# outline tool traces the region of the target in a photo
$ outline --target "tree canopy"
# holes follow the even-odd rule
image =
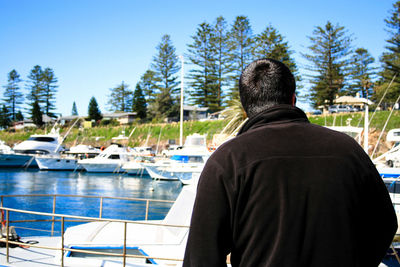
[[[312,64],[307,66],[307,70],[311,72],[309,75],[309,80],[312,85],[310,89],[310,98],[315,108],[316,106],[327,104],[325,103],[332,104],[336,96],[339,95],[346,84],[346,76],[349,72],[350,56],[352,52],[352,48],[351,44],[352,40],[351,36],[343,26],[335,25],[328,21],[323,27],[317,25],[309,38],[311,44],[308,48],[310,53],[302,55]]]
[[[132,102],[132,92],[129,88],[129,85],[125,84],[123,80],[122,83],[114,88],[110,88],[111,94],[110,92],[108,103],[110,112],[111,111],[116,111],[127,112],[131,110]]]
[[[88,115],[90,120],[94,120],[96,122],[100,121],[102,118],[101,112],[98,106],[98,105],[97,101],[95,97],[92,97],[90,100],[88,108]]]
[[[21,93],[19,84],[22,80],[20,79],[20,75],[18,74],[16,70],[13,69],[8,75],[8,82],[6,86],[4,86],[5,90],[3,95],[4,95],[3,101],[6,108],[6,109],[10,111],[11,120],[15,121],[17,119],[16,116],[19,110],[24,98],[22,93]]]
[[[159,118],[172,117],[177,116],[179,108],[177,98],[178,100],[178,88],[177,73],[179,70],[178,59],[176,54],[176,50],[172,43],[170,36],[166,34],[162,38],[157,47],[157,54],[153,57],[152,70],[154,73],[157,90],[156,96],[153,107],[151,109],[154,117]]]

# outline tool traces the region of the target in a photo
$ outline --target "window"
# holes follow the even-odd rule
[[[42,142],[52,142],[56,141],[55,138],[49,137],[31,137],[27,140]]]
[[[120,159],[120,156],[117,154],[113,154],[108,157],[110,159]]]

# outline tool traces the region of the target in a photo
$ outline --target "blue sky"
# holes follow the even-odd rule
[[[254,34],[260,33],[270,24],[282,34],[293,51],[301,72],[305,63],[300,53],[307,52],[308,38],[316,26],[324,26],[328,20],[345,28],[353,35],[355,47],[362,47],[367,49],[377,60],[385,49],[385,39],[389,38],[385,30],[384,19],[388,17],[394,1],[384,0],[339,0],[335,1],[309,0],[298,1],[292,0],[271,1],[267,0],[228,1],[206,0],[199,1],[155,0],[138,1],[134,0],[24,0],[0,0],[0,97],[2,97],[7,80],[7,74],[14,68],[24,80],[35,65],[52,68],[58,80],[57,107],[56,112],[70,116],[73,101],[76,101],[79,115],[86,115],[89,99],[95,95],[102,112],[106,112],[108,96],[111,88],[115,87],[125,81],[133,90],[141,75],[149,68],[156,51],[156,47],[164,34],[169,34],[178,54],[185,54],[198,25],[204,21],[213,23],[218,16],[224,16],[228,23],[232,24],[236,16],[244,15],[249,18]],[[308,110],[307,103],[299,103],[300,107]],[[24,82],[20,84],[26,94]],[[185,65],[186,72],[191,66]]]

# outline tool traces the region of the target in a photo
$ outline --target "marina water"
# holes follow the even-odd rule
[[[40,171],[36,169],[0,169],[0,195],[22,195],[51,194],[114,197],[144,198],[149,199],[175,200],[182,188],[181,183],[172,181],[154,181],[147,177],[136,177],[123,174],[74,172],[52,171]],[[102,218],[133,220],[144,220],[145,212],[145,203],[115,199],[104,199],[103,205]],[[56,213],[92,217],[99,217],[100,198],[84,198],[56,197]],[[12,198],[4,197],[3,206],[11,208],[52,213],[54,197],[37,197],[18,197]],[[149,213],[149,219],[157,220],[163,219],[172,204],[151,202]],[[50,223],[45,226],[48,231],[40,232],[29,229],[17,229],[17,233],[22,237],[27,236],[50,235]],[[10,220],[19,220],[22,215],[10,212]],[[39,222],[32,222],[29,228],[44,228]],[[27,215],[29,219],[44,219],[35,215]],[[66,227],[76,225],[76,222],[66,222]],[[59,222],[54,228],[59,230]],[[23,219],[28,219],[25,213]],[[138,211],[138,205],[142,205]]]

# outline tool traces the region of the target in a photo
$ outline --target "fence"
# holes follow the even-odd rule
[[[49,195],[37,194],[35,195],[4,195],[0,197],[0,208],[2,216],[1,220],[5,231],[5,237],[11,237],[10,229],[12,224],[17,225],[22,223],[43,222],[51,223],[51,237],[55,232],[55,223],[60,222],[61,245],[59,247],[43,246],[35,244],[29,244],[29,247],[43,249],[56,250],[60,251],[61,266],[64,266],[64,252],[91,254],[105,256],[122,257],[123,261],[122,265],[125,266],[127,258],[137,258],[150,261],[157,260],[179,262],[183,259],[165,258],[157,258],[145,255],[127,254],[127,224],[138,224],[151,225],[157,227],[169,227],[188,228],[188,226],[174,225],[148,221],[151,202],[173,203],[173,201],[165,200],[144,199],[136,198],[114,197],[81,196],[77,195]],[[123,239],[122,253],[116,253],[92,251],[67,247],[64,241],[65,222],[93,222],[97,221],[104,222],[116,222],[123,223]],[[145,221],[138,221],[114,219],[109,219],[103,218],[103,205],[105,199],[112,199],[145,202]],[[57,199],[62,197],[73,198],[95,198],[99,200],[98,214],[97,218],[82,216],[59,214],[56,213],[56,207]],[[5,198],[16,198],[19,197],[48,197],[52,202],[52,213],[31,211],[9,208],[3,206]],[[25,242],[14,241],[9,238],[2,238],[0,242],[5,243],[6,255],[7,262],[9,262],[10,252],[10,245],[25,246]],[[43,219],[11,220],[11,213],[26,214],[34,215],[44,217]],[[40,231],[42,229],[33,229]],[[13,227],[18,228],[18,226]]]

